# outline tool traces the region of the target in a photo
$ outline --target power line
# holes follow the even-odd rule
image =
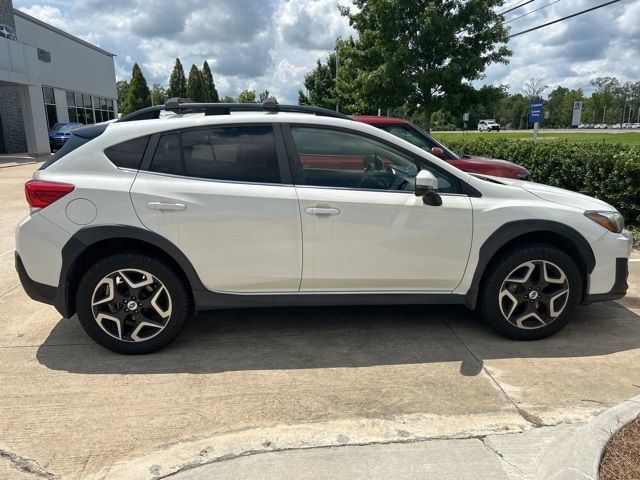
[[[613,0],[606,3],[590,8],[562,18],[531,28],[511,35],[510,34],[509,38],[513,38],[520,35],[554,24],[589,12],[606,6],[615,3],[619,2],[621,0]]]
[[[502,23],[506,24],[514,21],[543,9],[548,7],[554,4],[559,2],[561,0],[556,0],[536,9],[526,13],[513,18],[505,22]]]
[[[503,15],[519,8],[533,2],[534,0],[529,0],[527,1],[526,1],[513,7],[498,13],[498,15]]]
[[[517,0],[517,1],[510,3],[503,7],[505,8],[509,8],[514,5],[518,3],[521,0]]]

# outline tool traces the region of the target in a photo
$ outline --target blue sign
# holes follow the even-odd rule
[[[530,105],[529,122],[533,123],[540,122],[542,117],[543,105],[543,100],[531,100]]]

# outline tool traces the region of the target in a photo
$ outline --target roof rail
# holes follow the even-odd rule
[[[270,97],[266,99],[261,103],[197,103],[190,99],[180,98],[171,98],[163,105],[154,106],[141,109],[126,115],[118,120],[118,122],[141,120],[155,119],[159,118],[161,111],[172,111],[180,114],[193,113],[203,113],[206,115],[228,115],[232,112],[253,111],[257,112],[262,111],[275,113],[280,112],[306,113],[321,116],[353,120],[352,118],[344,114],[331,110],[319,107],[295,105],[280,105],[275,98]]]

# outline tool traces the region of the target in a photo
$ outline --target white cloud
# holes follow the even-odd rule
[[[303,88],[304,75],[313,68],[318,58],[324,59],[333,48],[336,37],[355,34],[338,10],[338,2],[344,3],[349,0],[181,0],[121,0],[114,2],[99,0],[41,0],[36,4],[23,0],[14,0],[14,7],[116,54],[116,74],[118,78],[128,78],[134,61],[140,65],[149,83],[167,84],[176,57],[180,58],[187,74],[192,62],[200,67],[206,58],[212,68],[216,85],[221,95],[237,95],[243,88],[267,89],[284,102],[296,103],[298,90]],[[640,81],[640,0],[627,0],[516,38],[509,43],[514,52],[509,65],[496,64],[489,67],[485,79],[476,83],[509,84],[512,91],[517,91],[528,78],[542,78],[552,88],[559,84],[590,91],[589,80],[595,76],[612,75],[624,80]],[[564,0],[508,24],[514,33],[599,4],[602,0]],[[533,2],[506,15],[511,19],[543,6],[543,2]]]
[[[476,83],[499,83],[508,84],[512,92],[518,91],[528,78],[542,78],[549,87],[546,93],[558,85],[591,91],[590,80],[597,76],[616,76],[622,80],[640,81],[637,67],[640,63],[640,50],[628,36],[630,31],[640,31],[640,0],[630,0],[625,3],[614,4],[514,38],[508,43],[513,52],[509,65],[492,65],[487,70],[485,80]],[[562,1],[507,24],[513,34],[603,3],[597,0],[575,0],[570,2]],[[507,15],[507,21],[543,6],[536,1]],[[635,41],[640,43],[640,35],[636,34]]]

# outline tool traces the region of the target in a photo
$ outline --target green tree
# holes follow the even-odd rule
[[[227,95],[221,99],[222,103],[235,103],[235,99],[232,97]]]
[[[324,108],[334,109],[336,105],[335,76],[335,54],[331,54],[326,62],[322,63],[319,59],[315,69],[305,75],[304,85],[307,92],[306,94],[301,90],[298,91],[299,96],[298,103],[301,105],[311,105]]]
[[[121,112],[125,101],[129,91],[129,82],[125,80],[120,80],[116,82],[117,96],[117,108],[119,112]]]
[[[544,121],[544,126],[551,128],[566,128],[571,126],[573,111],[573,101],[584,101],[584,96],[581,89],[575,90],[571,90],[565,87],[558,86],[550,93],[548,99],[544,104],[544,109],[549,112],[549,118]]]
[[[132,70],[132,78],[129,86],[129,90],[125,101],[122,108],[122,113],[127,114],[146,107],[151,106],[150,90],[138,64],[135,63]]]
[[[252,90],[244,89],[246,90],[241,91],[238,97],[238,103],[255,103],[256,101],[256,92]]]
[[[169,87],[167,92],[168,98],[186,98],[186,79],[183,67],[178,57],[176,61],[169,80]]]
[[[167,99],[167,91],[162,85],[155,83],[151,89],[151,101],[152,105],[161,105],[165,103]]]
[[[358,72],[354,80],[367,104],[384,108],[402,105],[405,101],[411,106],[421,109],[426,130],[430,128],[431,113],[444,107],[447,97],[456,94],[473,81],[482,78],[488,64],[499,62],[506,63],[511,52],[507,47],[508,31],[503,24],[503,17],[496,13],[496,8],[503,4],[503,0],[443,0],[436,2],[432,0],[354,0],[355,10],[341,6],[341,12],[349,18],[350,25],[358,32],[358,39],[352,42],[352,48],[347,41],[339,48],[340,63],[347,59],[352,65],[352,72]]]
[[[602,123],[610,123],[615,121],[619,121],[620,115],[622,108],[619,108],[619,97],[621,97],[621,87],[618,79],[614,77],[597,77],[590,82],[593,87],[597,90],[592,93],[590,105],[594,118],[593,122]]]
[[[206,102],[218,102],[220,101],[219,97],[208,62],[205,59],[202,69],[202,74],[205,88],[206,92]]]
[[[261,103],[265,100],[271,96],[269,90],[265,90],[259,94],[258,97],[258,102]]]
[[[207,93],[202,73],[201,73],[194,63],[190,70],[186,86],[186,97],[194,101],[202,103],[207,101]]]

